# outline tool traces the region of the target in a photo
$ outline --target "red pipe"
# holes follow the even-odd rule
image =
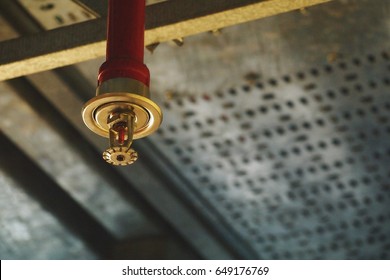
[[[143,64],[144,52],[145,11],[145,0],[109,0],[107,35],[107,41],[106,62],[102,64],[99,70],[98,81],[98,85],[109,79],[123,77],[137,80],[148,86],[150,82],[150,74],[148,68]]]

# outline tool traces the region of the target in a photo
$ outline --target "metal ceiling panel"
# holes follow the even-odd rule
[[[221,222],[227,223],[245,239],[258,254],[258,258],[326,258],[330,259],[357,258],[387,258],[390,244],[390,187],[389,182],[390,146],[388,140],[390,129],[390,82],[388,53],[376,53],[354,60],[344,60],[332,66],[327,65],[281,77],[274,78],[251,85],[246,83],[222,92],[197,97],[191,96],[174,100],[165,105],[165,124],[153,141],[196,188],[187,190],[201,196],[207,206],[204,210],[218,214]]]
[[[0,259],[94,259],[98,257],[89,248],[36,201],[26,194],[16,181],[0,170],[0,184],[1,188],[0,197],[0,203],[1,207],[0,216]]]
[[[72,1],[61,1],[43,0],[39,1],[29,0],[17,0],[34,18],[45,30],[48,30],[93,19],[97,17],[88,10],[84,8]]]
[[[256,254],[256,258],[275,259],[390,259],[390,175],[389,168],[390,146],[388,140],[390,129],[390,74],[388,18],[383,11],[390,7],[385,1],[347,1],[308,11],[309,15],[291,14],[247,25],[246,33],[236,26],[237,33],[227,35],[232,41],[219,50],[208,43],[211,39],[199,40],[185,50],[176,52],[176,73],[184,81],[180,84],[170,71],[166,75],[160,71],[158,91],[165,87],[166,93],[158,96],[164,104],[164,123],[156,136],[152,136],[152,142],[193,186],[182,186],[180,191],[196,198],[193,202],[200,212],[206,212],[219,221],[216,226],[228,226],[241,237]],[[216,61],[232,49],[232,42],[238,44],[223,61]],[[196,53],[199,59],[185,59],[189,52]],[[264,35],[266,31],[271,39],[268,48]],[[184,63],[197,65],[190,70]],[[235,63],[223,68],[220,64]],[[209,73],[200,79],[200,73]],[[317,36],[315,30],[323,30]],[[207,43],[211,50],[204,49]]]

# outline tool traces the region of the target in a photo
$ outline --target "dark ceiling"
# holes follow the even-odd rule
[[[126,167],[110,167],[100,158],[107,141],[88,131],[82,122],[80,112],[83,103],[94,96],[97,70],[103,58],[0,82],[0,142],[3,148],[0,159],[0,259],[354,259],[390,259],[390,241],[390,44],[390,3],[385,0],[339,0],[316,6],[185,38],[183,47],[172,42],[160,44],[153,53],[147,52],[145,59],[152,75],[152,98],[163,108],[164,122],[156,134],[134,144],[141,158],[133,165]],[[67,7],[76,15],[84,10],[70,1],[45,1],[68,6],[40,15],[34,14],[34,1],[18,1],[0,0],[0,41],[29,36],[66,24],[55,19]]]

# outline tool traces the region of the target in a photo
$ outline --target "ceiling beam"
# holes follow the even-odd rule
[[[145,45],[149,45],[181,38],[208,31],[216,30],[226,27],[314,5],[331,1],[331,0],[218,0],[211,1],[206,0],[173,0],[147,6]],[[0,81],[65,66],[100,57],[105,56],[106,19],[101,18],[80,23],[36,34],[2,42],[0,44]],[[7,6],[4,1],[0,0],[0,11],[6,13]]]

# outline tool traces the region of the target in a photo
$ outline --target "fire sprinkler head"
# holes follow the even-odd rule
[[[147,66],[143,63],[144,47],[145,5],[145,0],[109,0],[107,24],[107,45],[106,60],[99,69],[98,82],[96,97],[88,101],[82,109],[82,115],[84,122],[88,128],[97,134],[109,139],[109,148],[103,152],[103,158],[109,163],[115,165],[127,165],[136,161],[139,155],[131,148],[132,140],[144,137],[154,132],[162,122],[162,114],[160,108],[149,97],[150,74]]]
[[[109,164],[125,166],[136,161],[138,157],[137,153],[131,148],[133,139],[137,139],[147,136],[157,130],[162,121],[162,112],[158,105],[148,98],[149,94],[148,88],[143,84],[136,80],[125,78],[115,78],[102,83],[97,90],[97,96],[86,103],[83,108],[82,115],[84,122],[89,129],[99,135],[104,137],[109,138],[109,148],[103,153],[103,157]]]

